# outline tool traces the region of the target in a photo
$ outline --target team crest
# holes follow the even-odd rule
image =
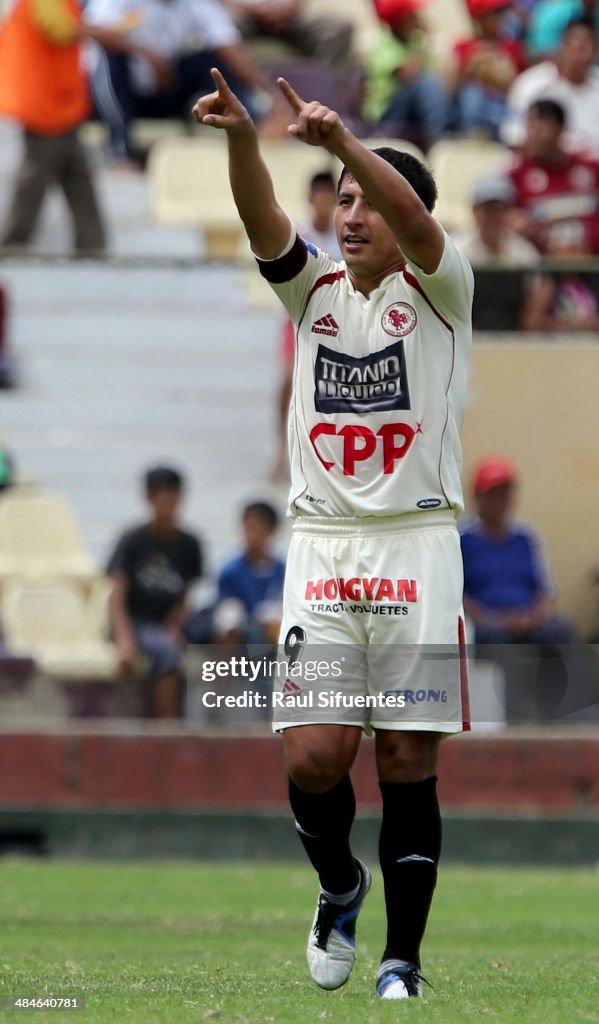
[[[395,337],[403,337],[410,333],[415,327],[417,323],[417,315],[415,310],[410,304],[403,302],[396,302],[386,308],[381,317],[381,324],[386,333]]]

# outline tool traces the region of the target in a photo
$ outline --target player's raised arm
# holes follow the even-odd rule
[[[226,131],[229,151],[229,176],[234,199],[255,255],[265,260],[277,258],[284,249],[290,239],[290,219],[277,203],[271,177],[260,153],[255,127],[247,111],[233,92],[218,69],[213,68],[211,73],[217,90],[201,98],[194,106],[193,113],[198,122]]]
[[[407,181],[388,163],[375,153],[365,147],[345,126],[337,113],[317,102],[305,102],[284,79],[280,78],[278,83],[295,116],[295,121],[289,126],[289,133],[307,144],[323,147],[338,157],[359,184],[369,202],[379,212],[396,236],[400,247],[405,256],[428,274],[435,273],[444,251],[444,232]]]

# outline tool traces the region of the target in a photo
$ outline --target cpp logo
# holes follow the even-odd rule
[[[343,476],[356,476],[356,464],[368,460],[380,450],[378,457],[382,463],[382,471],[386,476],[394,471],[396,461],[403,459],[411,446],[416,435],[423,432],[419,423],[416,429],[405,423],[386,423],[376,433],[365,425],[346,425],[339,429],[332,423],[318,423],[311,430],[310,439],[316,455],[326,470],[330,471],[340,460],[343,465]],[[322,437],[335,438],[335,441],[327,441],[326,445],[333,457],[327,460],[322,453]],[[339,445],[338,438],[342,441],[340,454],[341,460],[334,458],[335,450]]]

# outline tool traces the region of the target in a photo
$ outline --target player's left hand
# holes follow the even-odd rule
[[[278,85],[294,113],[296,119],[288,128],[289,134],[310,145],[323,147],[332,151],[342,142],[346,129],[338,113],[325,106],[317,101],[306,102],[300,97],[284,78],[278,78]]]

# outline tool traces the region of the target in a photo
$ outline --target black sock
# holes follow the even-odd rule
[[[383,799],[383,817],[379,848],[380,862],[383,874],[387,917],[387,943],[382,960],[399,959],[411,962],[420,967],[420,945],[425,929],[437,877],[437,869],[441,848],[441,820],[436,791],[436,775],[420,782],[410,783],[381,782],[380,787]]]
[[[341,895],[352,890],[359,881],[359,874],[355,860],[351,852],[349,838],[355,814],[356,802],[352,784],[348,774],[328,792],[320,794],[311,794],[300,789],[290,777],[289,782],[289,796],[291,807],[295,815],[298,833],[308,856],[319,876],[321,887],[331,893]]]

